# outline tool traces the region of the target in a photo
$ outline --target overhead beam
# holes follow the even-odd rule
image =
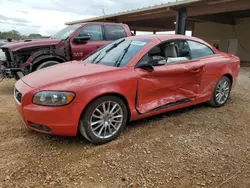
[[[231,0],[233,1],[225,2],[221,1],[217,1],[217,3],[215,3],[216,1],[213,2],[209,1],[204,1],[204,3],[202,5],[189,7],[187,9],[188,14],[190,17],[204,15],[220,13],[227,12],[235,11],[240,10],[245,10],[250,9],[250,5],[249,0]]]
[[[173,10],[169,9],[165,9],[160,11],[148,13],[143,13],[131,15],[124,17],[126,16],[121,16],[116,19],[120,22],[126,22],[135,21],[146,20],[150,20],[158,18],[162,18],[175,17],[175,12]]]
[[[151,27],[136,26],[129,26],[131,30],[142,31],[148,31],[153,32],[153,31],[157,32],[164,31],[170,31],[174,29],[157,28]]]
[[[128,24],[130,26],[138,26],[149,27],[164,28],[175,27],[175,23],[174,25],[175,20],[173,19],[169,20],[165,20],[163,19],[161,20],[155,20],[147,21],[149,20],[141,21],[125,22],[124,23]]]
[[[234,25],[235,23],[235,22],[234,18],[229,16],[215,15],[203,15],[205,16],[200,16],[188,18],[188,20],[190,20],[202,22],[207,21],[219,23],[224,24],[230,25]]]

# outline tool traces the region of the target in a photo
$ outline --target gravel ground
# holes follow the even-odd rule
[[[250,182],[250,81],[250,68],[242,68],[237,86],[233,91],[227,105],[218,109],[209,107],[205,104],[187,108],[130,123],[119,139],[102,146],[95,146],[80,137],[59,137],[40,134],[27,129],[23,124],[15,109],[14,101],[12,95],[14,80],[0,82],[0,187],[67,187],[102,188],[107,187],[111,188],[128,187],[132,188],[143,187],[156,187],[201,188],[205,187],[222,188],[250,188]]]

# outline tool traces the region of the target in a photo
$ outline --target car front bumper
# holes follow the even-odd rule
[[[3,77],[10,78],[19,78],[19,79],[23,77],[24,75],[24,70],[21,68],[7,68],[3,65],[4,63],[5,62],[0,60],[0,73]]]
[[[17,99],[14,94],[14,98],[16,103],[16,107],[24,122],[27,127],[36,131],[48,134],[58,135],[65,136],[74,136],[77,134],[79,121],[83,108],[82,103],[74,103],[74,101],[70,104],[66,106],[61,107],[57,107],[39,106],[32,103],[33,95],[39,91],[26,85],[21,79],[16,83],[15,88],[22,94],[22,98],[20,103]]]

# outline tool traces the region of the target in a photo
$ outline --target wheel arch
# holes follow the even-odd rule
[[[233,80],[234,82],[233,77],[231,74],[227,73],[227,74],[222,75],[230,79],[232,86],[233,84]]]
[[[35,71],[38,66],[42,63],[46,61],[56,61],[60,63],[62,63],[66,61],[63,57],[58,56],[44,55],[42,56],[40,56],[34,60],[31,64],[32,66],[31,65],[31,70],[30,70],[31,72]]]
[[[129,123],[131,116],[131,110],[129,106],[129,104],[127,98],[123,95],[119,93],[112,92],[108,92],[108,93],[101,94],[97,96],[96,96],[89,101],[82,111],[79,119],[80,122],[80,119],[83,114],[90,104],[94,101],[102,97],[107,96],[115,96],[121,99],[124,103],[125,104],[128,111],[127,123],[128,121]]]

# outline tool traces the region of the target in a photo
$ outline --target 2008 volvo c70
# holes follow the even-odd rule
[[[16,83],[14,94],[17,108],[27,127],[43,133],[72,136],[76,135],[78,131],[88,140],[96,144],[102,144],[111,141],[119,136],[127,122],[204,102],[208,102],[215,107],[221,107],[227,102],[231,89],[235,85],[240,65],[240,59],[233,55],[220,52],[204,41],[196,38],[177,35],[152,35],[148,36],[135,36],[117,40],[94,53],[82,61],[73,61],[43,69],[24,77]]]

